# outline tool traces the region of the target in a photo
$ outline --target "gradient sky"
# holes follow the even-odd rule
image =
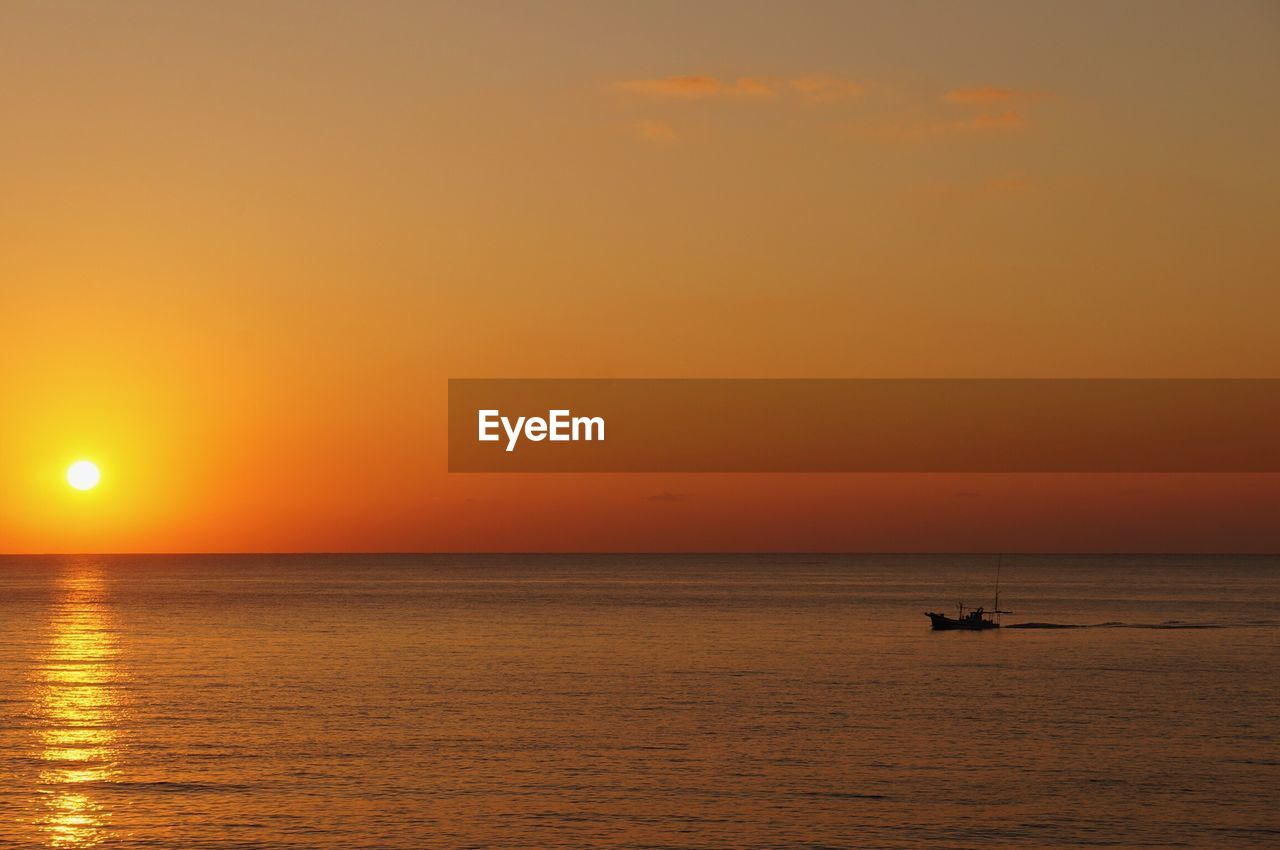
[[[1273,3],[542,4],[297,3],[221,4],[9,2],[0,15],[0,551],[735,549],[1280,551],[1280,483],[1275,476],[852,476],[448,475],[444,434],[447,377],[1280,377],[1280,112],[1280,8]],[[61,474],[79,456],[99,461],[104,484],[86,495],[69,490]]]

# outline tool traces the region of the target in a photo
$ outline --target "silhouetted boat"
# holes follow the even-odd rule
[[[999,609],[999,586],[1002,558],[998,560],[993,610],[987,611],[983,606],[967,611],[963,603],[957,603],[957,617],[952,617],[934,612],[924,612],[930,618],[933,630],[971,630],[975,631],[1000,628],[999,616],[1004,613],[1013,613]]]
[[[982,607],[971,610],[966,615],[964,605],[960,604],[957,618],[933,612],[925,612],[931,620],[933,630],[981,630],[999,628],[1000,624],[995,620],[994,615],[999,612],[988,612]]]

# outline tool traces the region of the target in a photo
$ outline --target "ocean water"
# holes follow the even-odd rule
[[[0,847],[393,848],[1138,847],[1280,846],[1280,557],[1006,557],[1001,580],[1005,622],[1084,626],[933,634],[922,612],[989,600],[996,559],[974,556],[203,556],[9,557],[0,559]]]

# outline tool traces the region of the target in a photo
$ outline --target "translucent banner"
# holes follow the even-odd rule
[[[449,469],[458,472],[1280,472],[1280,379],[1123,379],[1119,380],[975,379],[456,379],[449,381]]]

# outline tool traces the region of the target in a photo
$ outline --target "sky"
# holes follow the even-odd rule
[[[1280,377],[1280,217],[1279,8],[1273,3],[449,3],[10,3],[0,13],[0,404],[0,552],[577,550],[1280,551],[1280,475],[450,475],[446,470],[446,380],[451,377]],[[86,456],[102,467],[102,485],[83,494],[65,485],[66,465]]]

